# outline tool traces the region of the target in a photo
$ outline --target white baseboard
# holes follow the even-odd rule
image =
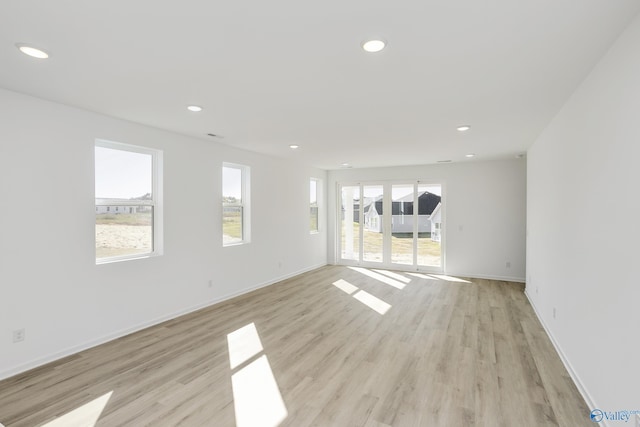
[[[487,275],[467,273],[460,273],[447,271],[443,273],[434,273],[426,271],[417,271],[411,268],[402,268],[402,266],[393,266],[392,271],[409,272],[413,273],[417,272],[425,274],[442,274],[455,277],[462,277],[494,280],[521,283],[526,283],[525,277],[507,276]],[[356,262],[352,263],[344,263],[346,262],[336,263],[334,262],[327,265],[346,266],[358,266],[363,268],[372,269],[378,268],[383,269],[389,269],[389,266],[362,265]]]
[[[566,356],[559,344],[538,311],[536,305],[525,288],[525,294],[537,317],[554,347],[562,362],[580,393],[591,411],[598,408],[594,400],[584,384]],[[594,423],[594,425],[609,427],[610,425],[607,420],[603,420],[599,423]],[[585,414],[586,419],[589,419],[589,414]]]
[[[455,276],[481,279],[485,279],[503,281],[521,283],[525,283],[525,277],[508,276],[486,275],[481,274],[463,273],[449,272],[449,271],[444,274],[451,276]]]
[[[272,279],[242,290],[224,295],[208,301],[141,323],[132,327],[126,328],[90,341],[83,343],[43,357],[35,359],[0,372],[0,381],[35,368],[94,347],[161,323],[196,311],[228,300],[277,283],[292,277],[323,267],[328,264],[319,264]]]

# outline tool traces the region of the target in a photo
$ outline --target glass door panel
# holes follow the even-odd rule
[[[342,259],[359,261],[360,247],[360,186],[343,186],[341,190],[341,253]]]
[[[383,214],[384,216],[383,207],[384,191],[382,185],[365,185],[363,188],[363,196],[362,200],[363,212],[363,261],[370,262],[377,262],[381,263],[383,260]]]
[[[442,271],[443,213],[442,184],[399,183],[352,185],[340,186],[339,230],[340,258],[349,263],[362,263],[373,267],[377,265],[391,268],[395,266],[401,269],[420,269],[433,272]]]
[[[417,262],[418,266],[434,267],[440,268],[442,264],[441,258],[442,202],[441,194],[442,190],[441,185],[418,185],[418,212],[417,216],[418,224],[417,255]]]
[[[414,217],[413,213],[414,195],[414,184],[403,184],[401,185],[392,185],[391,192],[392,197],[391,200],[392,205],[391,210],[392,215],[391,220],[391,262],[397,264],[414,265]]]

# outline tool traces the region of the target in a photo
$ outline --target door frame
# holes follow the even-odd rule
[[[440,274],[445,273],[446,257],[447,224],[446,219],[446,182],[441,179],[422,179],[420,180],[365,181],[356,182],[352,181],[336,182],[336,225],[335,229],[336,247],[336,256],[337,264],[344,265],[417,272]],[[383,212],[392,213],[392,185],[414,185],[413,239],[413,265],[392,263],[391,256],[392,214],[383,215],[383,245],[382,262],[376,262],[364,261],[363,257],[364,247],[364,207],[362,201],[364,197],[364,186],[383,186]],[[418,186],[432,186],[439,185],[441,189],[441,217],[440,242],[441,254],[439,267],[417,265],[418,225]],[[360,198],[359,221],[359,237],[358,260],[342,259],[342,219],[341,215],[342,203],[342,187],[359,187]]]

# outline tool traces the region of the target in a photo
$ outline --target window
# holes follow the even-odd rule
[[[315,233],[319,232],[319,193],[319,180],[311,177],[310,182],[310,232]]]
[[[161,201],[161,182],[162,152],[142,147],[99,140],[95,145],[95,202],[96,214],[95,231],[96,263],[100,263],[130,259],[161,254],[161,222],[162,216]]]
[[[222,220],[223,245],[226,246],[249,242],[250,233],[249,187],[249,168],[246,166],[224,163],[222,170],[222,207],[223,211]]]

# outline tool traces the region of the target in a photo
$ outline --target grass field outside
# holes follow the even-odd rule
[[[223,211],[223,244],[230,244],[242,242],[243,238],[242,223],[242,213],[239,211]]]
[[[152,212],[140,212],[129,214],[96,214],[96,223],[95,227],[96,239],[96,258],[102,258],[149,253],[153,251]]]
[[[153,251],[152,212],[140,212],[131,214],[96,214],[96,257],[101,258],[148,253]],[[418,239],[418,265],[439,267],[441,260],[441,250],[439,242],[432,241],[428,234],[421,234]],[[391,236],[392,258],[392,263],[413,265],[413,240],[411,234],[407,235],[396,234]],[[223,244],[230,244],[242,242],[242,221],[241,212],[223,212]],[[371,262],[382,262],[383,242],[383,233],[364,230],[363,234],[364,242],[364,260]],[[356,252],[359,246],[359,223],[353,223],[353,231],[354,237],[353,247]],[[345,234],[343,225],[342,238],[343,257],[347,259],[349,254],[345,254]],[[312,216],[311,225],[312,229],[316,225]]]
[[[418,240],[418,265],[425,266],[439,267],[441,262],[441,247],[440,242],[431,240],[430,233],[420,233]],[[392,263],[413,265],[413,241],[412,234],[398,233],[391,236],[392,258]],[[363,260],[370,262],[382,262],[383,242],[383,234],[364,229],[363,234]],[[353,225],[353,245],[354,251],[357,251],[359,246],[359,224],[354,222]],[[342,255],[344,259],[352,259],[357,258],[357,253],[352,256],[345,253],[345,228],[343,223],[341,239]]]

